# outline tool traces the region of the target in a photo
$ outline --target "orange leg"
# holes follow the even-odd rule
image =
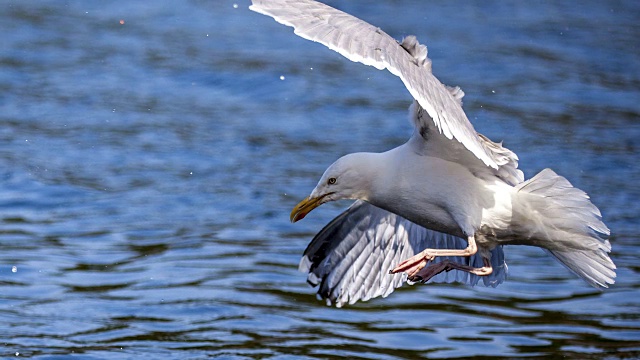
[[[439,256],[459,256],[468,257],[477,253],[477,246],[475,241],[475,237],[472,235],[468,237],[468,244],[467,248],[461,250],[459,249],[426,249],[414,256],[400,263],[392,270],[389,272],[392,274],[400,272],[406,272],[410,278],[418,274],[426,266],[428,262]],[[441,269],[438,273],[445,271],[445,269]]]

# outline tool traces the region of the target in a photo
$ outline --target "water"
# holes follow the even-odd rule
[[[465,108],[477,129],[517,152],[527,178],[549,165],[591,195],[612,231],[613,258],[619,268],[616,285],[604,292],[593,290],[537,248],[507,247],[510,278],[496,289],[452,285],[404,286],[389,297],[336,310],[320,303],[296,266],[310,237],[349,203],[327,204],[299,223],[289,224],[290,208],[310,191],[327,165],[343,154],[356,151],[382,151],[402,143],[411,133],[405,114],[411,100],[397,77],[348,61],[321,46],[301,39],[269,18],[247,11],[247,1],[115,2],[4,1],[0,6],[0,213],[0,353],[1,357],[62,358],[274,358],[536,358],[615,359],[640,357],[640,265],[640,185],[639,147],[640,129],[640,6],[634,1],[546,4],[395,1],[341,3],[343,9],[376,24],[398,39],[412,33],[428,45],[437,77],[466,91]]]

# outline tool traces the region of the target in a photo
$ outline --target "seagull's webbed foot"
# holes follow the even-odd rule
[[[420,282],[425,283],[433,277],[445,271],[449,271],[453,269],[450,265],[449,260],[445,260],[438,263],[432,264],[421,269],[413,274],[409,274],[407,279],[412,282]]]
[[[438,263],[425,267],[418,271],[408,276],[408,280],[414,282],[420,282],[424,283],[426,282],[435,276],[445,271],[458,270],[463,271],[480,276],[486,276],[491,274],[493,271],[489,258],[483,257],[483,267],[476,268],[466,265],[453,262],[448,259],[446,259]]]
[[[415,275],[425,267],[429,261],[434,260],[435,256],[430,254],[427,249],[416,255],[404,261],[397,265],[394,269],[390,271],[390,274],[393,274],[401,272],[405,272],[411,277]]]

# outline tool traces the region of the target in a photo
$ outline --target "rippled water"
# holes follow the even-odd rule
[[[444,82],[466,90],[465,108],[477,129],[517,152],[527,177],[549,165],[591,195],[612,231],[613,257],[619,269],[616,285],[602,293],[587,286],[537,248],[507,247],[510,278],[496,289],[438,284],[401,288],[389,297],[338,309],[325,307],[297,270],[298,259],[312,235],[349,203],[325,205],[300,223],[289,224],[288,210],[310,191],[327,165],[348,152],[386,150],[403,142],[412,132],[405,117],[410,98],[397,77],[349,62],[325,48],[294,36],[291,30],[247,9],[248,2],[220,1],[168,2],[5,1],[0,6],[0,213],[0,356],[52,359],[74,354],[79,358],[466,358],[640,358],[640,226],[639,146],[640,131],[640,5],[633,1],[550,4],[391,1],[335,3],[399,38],[412,33],[429,46],[435,74]]]

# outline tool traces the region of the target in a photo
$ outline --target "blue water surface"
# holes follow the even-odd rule
[[[412,132],[406,113],[411,99],[398,77],[348,60],[322,46],[300,38],[271,18],[249,11],[247,0],[114,2],[8,0],[0,4],[0,232],[0,356],[45,359],[207,358],[268,359],[312,358],[395,359],[444,358],[516,358],[619,359],[640,358],[640,185],[640,4],[636,1],[557,3],[486,1],[481,2],[396,0],[329,2],[374,24],[398,39],[414,33],[428,47],[436,77],[465,91],[464,108],[477,130],[517,152],[527,178],[549,166],[589,193],[611,230],[612,257],[618,267],[617,283],[603,293],[588,286],[539,249],[515,246],[506,248],[510,279],[495,289],[448,284],[403,287],[389,297],[338,309],[324,306],[296,268],[302,252],[315,233],[350,203],[327,204],[296,224],[288,222],[290,208],[310,192],[327,165],[350,151],[384,151],[404,142]]]

